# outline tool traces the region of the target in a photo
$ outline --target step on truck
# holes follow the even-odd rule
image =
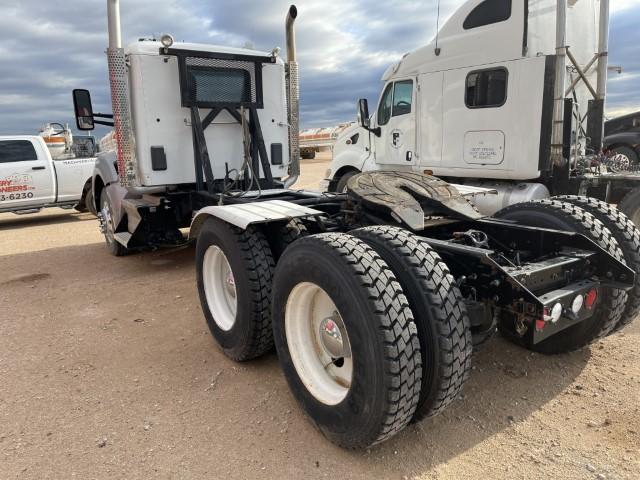
[[[334,147],[333,161],[326,175],[325,188],[343,192],[350,176],[362,171],[399,170],[433,174],[447,181],[495,189],[499,193],[476,198],[475,204],[483,214],[490,215],[511,204],[562,195],[590,196],[618,206],[640,226],[640,169],[632,151],[621,149],[622,144],[607,141],[603,151],[603,124],[608,64],[609,0],[467,0],[443,24],[432,41],[405,55],[384,72],[381,96],[371,116],[367,99],[360,100],[358,110],[359,125],[342,132]]]
[[[170,35],[121,48],[117,0],[108,0],[110,42],[108,56],[117,152],[101,152],[94,179],[107,244],[114,255],[183,241],[180,228],[190,228],[189,237],[195,240],[196,282],[204,317],[223,354],[236,361],[248,361],[275,349],[293,396],[323,434],[341,447],[362,448],[390,438],[414,420],[438,414],[458,396],[471,371],[472,351],[499,330],[516,344],[550,355],[582,348],[628,323],[638,312],[634,270],[628,267],[612,230],[585,209],[570,201],[550,200],[522,204],[491,217],[482,216],[468,199],[475,190],[451,185],[435,177],[413,172],[373,172],[351,177],[345,193],[322,193],[291,189],[298,175],[298,73],[294,28],[298,10],[292,5],[286,19],[286,57],[281,58],[278,47],[269,52],[174,42]],[[90,128],[94,119],[88,91],[75,92],[79,127]],[[628,243],[639,248],[636,230]],[[103,173],[116,167],[117,178]]]

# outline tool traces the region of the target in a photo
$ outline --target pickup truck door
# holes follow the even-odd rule
[[[416,103],[416,88],[413,78],[404,80],[397,80],[388,84],[383,93],[376,116],[376,121],[381,130],[381,137],[375,137],[375,149],[376,163],[380,164],[412,167],[416,162]]]
[[[32,139],[21,137],[0,139],[0,211],[26,209],[53,203],[55,199],[55,177],[49,154],[43,142],[36,142]]]

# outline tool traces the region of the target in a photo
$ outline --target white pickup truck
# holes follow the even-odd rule
[[[13,212],[18,214],[35,213],[43,208],[51,207],[74,208],[80,211],[88,209],[93,211],[93,205],[85,205],[85,199],[90,197],[91,179],[96,158],[63,158],[54,160],[42,136],[0,136],[0,212]]]

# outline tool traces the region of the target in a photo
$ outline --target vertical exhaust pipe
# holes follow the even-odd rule
[[[600,0],[599,21],[599,45],[598,52],[597,75],[597,96],[599,100],[604,100],[606,95],[607,70],[608,64],[608,48],[609,26],[609,0]]]
[[[553,118],[551,146],[551,158],[554,168],[563,167],[565,160],[563,157],[563,133],[565,88],[566,66],[566,22],[567,0],[557,0],[556,21],[556,59],[555,74],[554,95]]]
[[[107,10],[109,45],[107,52],[112,108],[114,119],[114,130],[117,148],[117,161],[119,181],[123,187],[135,186],[136,182],[135,153],[130,109],[128,76],[125,53],[122,47],[120,21],[119,0],[107,0]]]
[[[600,0],[599,18],[598,45],[597,75],[596,96],[594,103],[593,113],[588,120],[587,127],[591,137],[591,146],[596,153],[601,152],[603,148],[604,128],[604,114],[608,65],[609,14],[609,0]],[[591,130],[589,123],[594,126]]]
[[[295,5],[291,5],[288,12],[286,20],[286,46],[287,50],[286,81],[289,133],[289,144],[290,160],[289,175],[284,183],[285,188],[288,188],[296,182],[299,176],[300,172],[299,135],[299,81],[294,24],[298,14],[297,9]]]
[[[121,36],[120,19],[119,0],[108,0],[107,5],[108,28],[109,48],[114,49],[121,48]]]

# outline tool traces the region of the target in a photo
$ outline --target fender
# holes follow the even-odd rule
[[[371,155],[370,133],[358,125],[354,125],[342,132],[336,141],[333,152],[333,157],[330,166],[330,172],[326,180],[333,181],[337,179],[336,174],[346,168],[362,171],[367,160]],[[350,139],[354,138],[357,133],[357,144],[347,143]]]
[[[614,146],[620,145],[624,145],[628,146],[633,149],[636,153],[640,154],[640,132],[623,132],[605,136],[603,143],[603,148],[608,149]]]
[[[117,155],[115,151],[99,152],[94,168],[92,179],[92,190],[97,213],[99,213],[101,209],[100,199],[102,191],[105,190],[112,208],[112,215],[117,224],[122,219],[123,213],[121,207],[121,203],[127,192],[125,188],[121,187],[119,183],[119,178],[115,167]]]
[[[264,224],[279,221],[287,221],[297,218],[303,218],[324,215],[324,212],[290,202],[281,200],[271,200],[269,201],[218,206],[210,206],[199,210],[192,221],[189,234],[189,239],[193,239],[197,238],[200,229],[206,220],[210,217],[214,217],[244,230],[250,225],[255,224]]]

